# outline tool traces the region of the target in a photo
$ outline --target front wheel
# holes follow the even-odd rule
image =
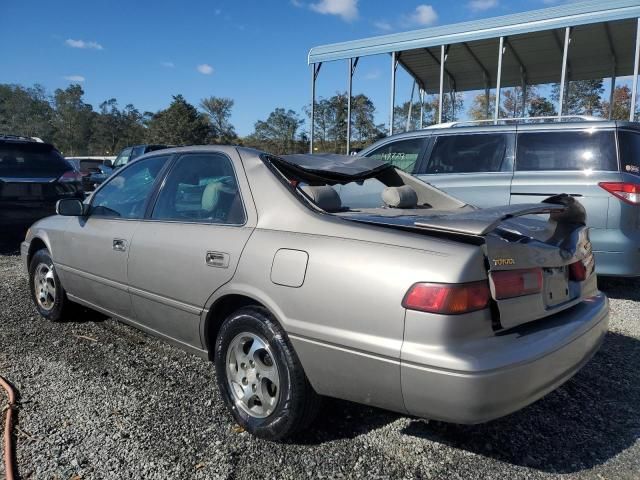
[[[34,254],[29,267],[29,280],[31,296],[36,308],[42,317],[55,322],[62,321],[69,314],[73,303],[69,301],[57,275],[52,259],[49,253],[46,249],[41,249]]]
[[[319,397],[310,385],[297,356],[290,343],[285,332],[266,309],[259,307],[245,307],[230,315],[223,324],[217,338],[215,348],[215,364],[218,385],[225,401],[239,425],[258,437],[270,440],[278,440],[291,435],[308,425],[316,415],[319,405]]]

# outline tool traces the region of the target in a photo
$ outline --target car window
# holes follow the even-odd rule
[[[142,146],[138,146],[132,149],[131,156],[130,155],[129,161],[130,161],[144,154],[145,152],[145,147],[143,144]]]
[[[214,153],[185,154],[179,158],[169,173],[160,193],[152,213],[152,219],[161,220],[223,224],[243,224],[245,220],[244,211],[236,178],[231,161],[226,155]]]
[[[415,138],[411,139],[401,140],[387,144],[365,156],[388,162],[389,163],[408,173],[413,173],[426,140],[425,138]]]
[[[627,131],[620,131],[618,134],[620,150],[621,170],[625,172],[637,175],[640,175],[640,134]]]
[[[115,160],[113,164],[114,167],[121,167],[127,164],[131,156],[132,148],[130,147],[122,150]]]
[[[130,219],[143,217],[146,203],[157,176],[170,156],[157,156],[141,160],[133,164],[115,175],[94,196],[91,203],[91,215],[124,218]]]
[[[84,160],[80,160],[79,163],[80,172],[84,173],[88,173],[92,171],[100,170],[103,164],[103,162],[99,160],[89,159]]]
[[[528,132],[518,134],[517,143],[517,150],[516,171],[536,171],[559,170],[578,171],[589,170],[612,171],[618,170],[616,154],[615,137],[613,131],[605,131],[586,130],[580,131]]]
[[[501,133],[490,134],[441,135],[437,137],[425,173],[430,174],[497,172],[502,171],[507,147],[507,135]]]
[[[23,178],[58,177],[67,171],[71,170],[72,166],[67,162],[63,158],[51,145],[33,142],[21,144],[17,143],[12,144],[10,143],[0,144],[0,177],[5,178]]]

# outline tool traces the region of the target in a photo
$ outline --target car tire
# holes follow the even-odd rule
[[[313,389],[285,332],[266,308],[252,306],[242,308],[231,314],[223,323],[216,339],[214,359],[218,387],[236,422],[247,431],[260,438],[276,441],[290,436],[311,424],[319,409],[320,397]]]
[[[32,299],[36,308],[41,316],[51,321],[56,322],[64,321],[70,314],[75,304],[68,299],[65,291],[58,277],[51,257],[47,249],[41,249],[34,254],[29,266],[29,286]]]

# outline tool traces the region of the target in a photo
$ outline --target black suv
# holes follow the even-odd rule
[[[84,198],[81,183],[81,175],[62,156],[52,145],[33,138],[10,135],[0,135],[0,229],[3,237],[15,237],[22,235],[30,225],[41,218],[54,214],[57,200],[64,198]]]

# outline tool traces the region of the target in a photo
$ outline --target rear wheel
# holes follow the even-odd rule
[[[225,401],[239,425],[258,437],[270,440],[278,440],[291,435],[308,425],[316,415],[320,399],[311,386],[285,332],[266,309],[259,307],[245,307],[230,315],[223,324],[217,338],[215,348],[215,363],[218,385]]]
[[[41,249],[34,254],[29,266],[29,279],[31,296],[36,307],[41,316],[52,321],[62,321],[69,314],[73,304],[69,301],[57,275],[53,262],[49,253],[46,249]]]

